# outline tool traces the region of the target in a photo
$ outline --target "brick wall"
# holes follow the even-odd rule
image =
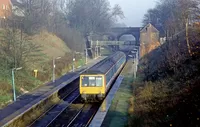
[[[144,27],[141,31],[140,42],[141,47],[140,48],[140,56],[142,57],[150,52],[156,48],[160,45],[159,40],[160,42],[159,37],[159,32],[153,25],[149,24],[148,25]]]
[[[5,16],[5,18],[11,15],[12,9],[12,5],[10,0],[0,0],[0,18],[4,18]]]

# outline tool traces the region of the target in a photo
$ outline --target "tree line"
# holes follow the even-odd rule
[[[149,9],[147,13],[144,16],[143,23],[144,25],[150,23],[156,27],[162,29],[164,33],[164,35],[167,39],[166,43],[160,46],[156,49],[145,56],[141,60],[141,64],[144,68],[144,74],[146,78],[145,80],[156,80],[160,78],[164,78],[169,75],[175,74],[180,75],[184,72],[186,68],[181,68],[185,63],[191,59],[196,59],[199,55],[199,27],[198,25],[194,25],[199,23],[200,16],[199,5],[200,0],[160,0],[157,4],[154,9]]]
[[[151,23],[155,26],[160,28],[164,33],[166,37],[170,37],[186,28],[188,26],[186,25],[191,25],[196,22],[199,22],[200,16],[199,6],[200,2],[199,0],[159,0],[154,8],[148,10],[148,12],[144,15],[143,24]]]
[[[38,56],[34,53],[41,50],[39,46],[34,44],[30,42],[28,35],[33,35],[38,33],[43,30],[53,33],[62,39],[67,45],[67,46],[73,50],[82,52],[85,47],[84,37],[90,33],[98,33],[103,32],[109,29],[119,18],[123,18],[123,13],[119,5],[115,5],[112,9],[108,0],[13,0],[13,6],[14,4],[13,12],[14,12],[12,16],[5,19],[7,23],[4,35],[1,35],[1,54],[2,60],[7,59],[11,65],[8,66],[20,66],[30,60],[25,60],[25,55],[27,59],[35,59],[28,56]],[[9,57],[10,56],[8,60],[5,56],[6,53]],[[33,54],[35,55],[29,55]]]
[[[21,0],[21,2],[18,2],[17,6],[16,11],[20,11],[19,10],[23,13],[24,17],[23,18],[26,32],[31,32],[39,30],[42,28],[45,28],[52,32],[56,33],[60,31],[60,29],[65,28],[72,28],[78,31],[83,35],[92,32],[94,33],[103,32],[112,26],[117,19],[119,18],[123,18],[123,12],[120,7],[119,5],[115,5],[112,9],[108,0],[53,0]]]

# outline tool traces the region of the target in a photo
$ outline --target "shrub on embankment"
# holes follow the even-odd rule
[[[200,42],[199,44],[200,36],[200,32],[194,29],[190,29],[190,34],[189,38],[191,54],[189,54],[186,40],[185,33],[184,31],[175,36],[169,41],[162,45],[145,56],[140,60],[140,72],[141,70],[143,75],[144,73],[144,80],[155,80],[159,79],[164,78],[169,75],[173,75],[179,72],[184,70],[181,70],[185,68],[181,67],[186,64],[192,59],[194,59],[200,55],[199,51],[200,49]]]
[[[188,126],[186,127],[199,125],[200,97],[200,84],[199,86],[200,78],[200,45],[199,32],[195,32],[190,35],[189,39],[191,46],[192,56],[188,53],[188,49],[184,38],[180,39],[182,37],[179,33],[179,38],[177,37],[171,41],[166,43],[141,59],[138,72],[139,77],[137,81],[133,84],[134,92],[133,90],[134,98],[134,111],[131,115],[130,126],[158,127],[173,126],[181,127]]]

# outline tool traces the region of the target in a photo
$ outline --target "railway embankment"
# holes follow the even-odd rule
[[[118,90],[115,95],[109,110],[108,111],[106,116],[101,126],[120,127],[128,125],[129,117],[129,113],[131,112],[130,108],[129,110],[130,100],[132,100],[132,87],[134,71],[134,66],[132,60],[129,60],[122,71],[120,75],[124,77]]]
[[[133,86],[133,91],[134,101],[132,109],[134,112],[131,114],[129,126],[142,127],[150,126],[151,127],[198,127],[200,124],[200,74],[200,52],[199,33],[197,32],[190,33],[189,39],[190,45],[190,51],[189,53],[186,41],[184,37],[184,32],[178,35],[178,36],[161,46],[142,58],[140,61],[137,80],[134,81]]]

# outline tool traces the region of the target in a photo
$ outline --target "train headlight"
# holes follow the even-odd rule
[[[84,92],[83,90],[81,94],[85,94],[85,90]]]

